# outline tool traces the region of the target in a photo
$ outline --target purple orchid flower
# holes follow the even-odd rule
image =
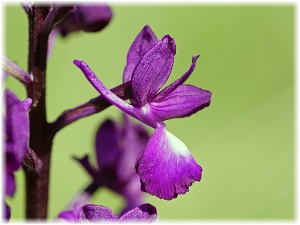
[[[96,135],[96,153],[98,169],[94,169],[89,163],[88,156],[84,156],[83,158],[78,160],[92,177],[95,183],[99,186],[105,186],[117,193],[123,196],[126,200],[127,204],[121,213],[121,215],[144,202],[143,193],[140,189],[140,184],[139,177],[135,169],[135,160],[145,147],[150,137],[144,127],[139,124],[135,124],[130,121],[128,117],[124,114],[124,123],[120,124],[109,119],[104,122],[99,128]]]
[[[13,173],[19,169],[23,161],[28,150],[29,130],[29,121],[27,113],[32,101],[29,97],[22,103],[11,91],[7,90],[5,91],[6,103],[6,128],[5,126],[6,136],[5,148],[6,156],[6,194],[11,197],[14,195],[15,189],[15,182]]]
[[[96,4],[92,5],[75,5],[73,10],[62,20],[56,28],[59,29],[62,36],[67,36],[69,33],[82,30],[86,32],[97,32],[101,30],[107,26],[110,21],[112,17],[112,12],[111,8],[107,5],[103,4]]]
[[[154,222],[157,216],[156,209],[155,207],[149,204],[144,204],[134,208],[123,215],[119,217],[110,209],[104,206],[97,205],[91,204],[87,204],[77,210],[71,214],[63,213],[60,214],[59,218],[64,219],[70,222],[86,222],[109,223],[123,223],[127,222],[134,223],[149,223]]]
[[[20,168],[23,161],[28,150],[29,128],[29,121],[28,117],[27,112],[32,102],[33,101],[29,98],[22,102],[9,90],[5,90],[6,117],[5,122],[5,132],[6,136],[5,145],[6,167],[5,182],[6,186],[5,189],[6,196],[13,197],[16,189],[16,185],[14,176],[14,172],[15,172]],[[9,206],[6,205],[6,209],[7,215],[10,215],[10,211]]]
[[[94,4],[93,5],[89,4],[89,5],[84,4],[74,5],[72,11],[68,13],[68,15],[60,21],[57,25],[51,32],[49,36],[48,43],[48,58],[49,58],[55,42],[58,35],[62,35],[62,37],[66,37],[72,33],[79,31],[90,32],[98,32],[104,29],[108,25],[111,20],[113,14],[111,9],[108,5],[104,4]],[[70,8],[70,6],[58,6],[61,8]],[[63,11],[63,9],[60,10]]]
[[[171,36],[166,35],[158,42],[155,35],[149,26],[145,26],[133,43],[127,55],[127,64],[124,70],[123,81],[132,81],[133,98],[130,104],[119,98],[106,88],[84,61],[74,60],[74,62],[82,71],[88,80],[101,95],[124,112],[132,116],[155,129],[154,133],[147,144],[146,148],[138,158],[136,165],[136,169],[140,177],[142,185],[142,190],[163,199],[168,200],[175,198],[180,194],[185,194],[194,181],[200,181],[202,173],[202,168],[195,161],[185,144],[172,134],[167,131],[163,121],[173,118],[179,118],[188,116],[210,105],[211,92],[199,88],[192,85],[183,84],[193,71],[199,56],[194,56],[190,67],[181,77],[159,92],[159,91],[169,78],[173,66],[176,49],[175,42]]]

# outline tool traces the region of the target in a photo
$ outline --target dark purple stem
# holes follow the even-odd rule
[[[61,20],[70,10],[70,8],[53,10],[51,16],[49,12],[50,7],[46,5],[33,5],[30,9],[26,10],[29,22],[29,42],[28,65],[28,73],[33,77],[32,82],[27,85],[27,96],[33,100],[32,105],[29,111],[30,129],[30,136],[29,143],[30,151],[24,162],[24,169],[26,180],[26,219],[46,219],[47,217],[49,190],[49,179],[52,142],[55,135],[59,130],[71,123],[79,119],[99,112],[105,109],[111,105],[107,100],[100,96],[72,109],[64,111],[54,123],[47,123],[46,112],[46,70],[47,60],[48,38],[49,34],[55,23]],[[131,84],[132,83],[128,82],[112,89],[113,92],[122,99],[127,99],[132,97]],[[86,190],[92,194],[100,184],[94,184]]]
[[[49,11],[49,7],[43,6],[32,6],[32,11],[28,14],[29,22],[29,51],[28,72],[34,77],[33,82],[28,85],[27,92],[28,97],[32,99],[33,103],[29,112],[30,128],[30,136],[29,145],[41,162],[40,166],[38,170],[34,170],[24,166],[24,168],[26,179],[26,218],[31,219],[45,219],[47,216],[49,181],[50,160],[50,156],[52,144],[52,137],[49,137],[47,131],[45,95],[46,71],[47,47],[47,37],[40,34],[40,30]]]
[[[50,156],[52,144],[52,138],[48,136],[47,131],[45,95],[47,47],[47,37],[41,35],[39,31],[43,25],[45,18],[49,11],[49,7],[43,7],[33,6],[32,9],[31,14],[28,15],[29,19],[29,57],[28,68],[29,72],[34,78],[32,83],[27,87],[27,95],[34,101],[29,112],[30,128],[30,136],[29,145],[41,162],[41,166],[38,170],[34,170],[24,167],[26,178],[26,218],[31,219],[35,218],[44,219],[47,217],[48,199],[49,179],[50,161]]]

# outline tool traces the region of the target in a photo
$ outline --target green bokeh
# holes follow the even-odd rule
[[[120,84],[127,52],[134,38],[144,25],[149,24],[160,39],[164,34],[169,34],[176,40],[177,52],[170,82],[181,76],[190,64],[192,56],[200,54],[196,69],[187,82],[205,89],[210,90],[213,94],[211,106],[188,118],[167,121],[168,130],[182,140],[189,148],[195,159],[204,169],[202,181],[193,184],[189,193],[171,201],[166,201],[147,195],[148,202],[156,206],[160,220],[175,219],[293,219],[295,215],[295,100],[295,78],[294,74],[295,54],[295,6],[291,5],[194,5],[113,5],[114,17],[109,26],[102,32],[93,34],[81,33],[71,35],[66,39],[58,38],[49,61],[47,69],[47,114],[49,121],[53,121],[63,110],[74,107],[96,96],[97,92],[92,87],[72,61],[77,59],[86,61],[106,86],[110,88]],[[81,120],[61,130],[54,140],[51,174],[49,215],[53,219],[64,208],[71,198],[88,184],[90,178],[71,157],[75,155],[80,157],[87,153],[92,155],[94,150],[94,133],[101,122],[108,117],[119,119],[120,111],[113,106],[104,112]],[[7,56],[26,70],[27,66],[27,20],[22,8],[16,5],[4,5],[4,51]],[[9,200],[12,210],[12,218],[19,219],[24,217],[23,171],[16,174],[18,187],[14,199]],[[123,199],[105,189],[97,192],[93,199],[93,203],[105,205],[117,212],[123,204]],[[20,98],[25,99],[25,89],[12,78],[8,78],[7,85],[18,94]]]

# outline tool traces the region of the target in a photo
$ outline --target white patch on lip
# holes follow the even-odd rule
[[[171,133],[166,130],[166,135],[169,142],[172,147],[172,148],[175,152],[184,156],[187,157],[191,154],[190,153],[186,145],[179,139]]]

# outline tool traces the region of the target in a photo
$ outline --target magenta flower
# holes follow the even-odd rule
[[[113,14],[111,9],[108,5],[104,4],[95,3],[93,4],[86,4],[70,5],[62,6],[59,4],[55,5],[57,12],[54,10],[50,11],[50,15],[49,18],[55,17],[55,15],[60,13],[66,17],[62,17],[64,18],[59,17],[60,20],[53,29],[51,29],[48,41],[48,50],[47,57],[49,58],[55,42],[58,35],[65,37],[75,32],[82,31],[92,33],[98,32],[104,29],[108,25],[112,18]]]
[[[112,17],[112,12],[111,8],[107,5],[103,4],[86,5],[82,4],[83,5],[75,5],[73,10],[63,19],[55,29],[59,30],[62,36],[67,36],[69,33],[82,30],[86,32],[97,32],[101,30],[107,26],[110,21]]]
[[[130,104],[119,98],[106,88],[85,62],[76,60],[74,62],[82,71],[88,80],[101,95],[124,112],[134,117],[144,123],[156,129],[155,130],[145,149],[139,157],[136,164],[136,168],[142,184],[142,190],[163,199],[170,200],[177,197],[180,194],[186,193],[193,182],[200,181],[202,173],[202,168],[197,164],[186,146],[176,137],[167,131],[163,121],[174,118],[179,118],[188,116],[210,105],[211,92],[204,90],[192,85],[183,84],[194,70],[198,56],[193,56],[191,65],[188,69],[181,77],[160,91],[159,91],[169,78],[173,66],[176,49],[175,42],[171,36],[166,35],[158,42],[155,35],[149,26],[145,26],[133,43],[127,55],[127,64],[124,70],[123,82],[132,81],[133,98]]]
[[[28,117],[27,112],[32,102],[30,98],[29,98],[22,102],[10,91],[6,89],[5,93],[6,103],[6,124],[5,128],[6,136],[5,148],[6,156],[6,194],[11,197],[14,195],[15,189],[15,182],[13,173],[19,169],[23,161],[28,150],[29,130],[29,121]]]
[[[91,204],[87,204],[73,212],[72,214],[68,213],[61,213],[59,217],[66,220],[70,222],[86,222],[109,223],[123,223],[127,222],[134,223],[149,223],[154,222],[157,216],[156,212],[156,208],[149,204],[144,204],[134,208],[123,215],[119,217],[110,209],[104,206],[97,205]]]
[[[9,90],[5,90],[5,103],[6,107],[5,130],[5,156],[6,163],[5,172],[5,195],[8,196],[13,197],[16,189],[16,185],[14,176],[14,172],[15,172],[20,168],[23,161],[28,150],[29,130],[29,121],[28,117],[27,112],[32,102],[31,98],[27,98],[23,103]],[[6,204],[6,213],[8,217],[10,214],[10,209]]]

